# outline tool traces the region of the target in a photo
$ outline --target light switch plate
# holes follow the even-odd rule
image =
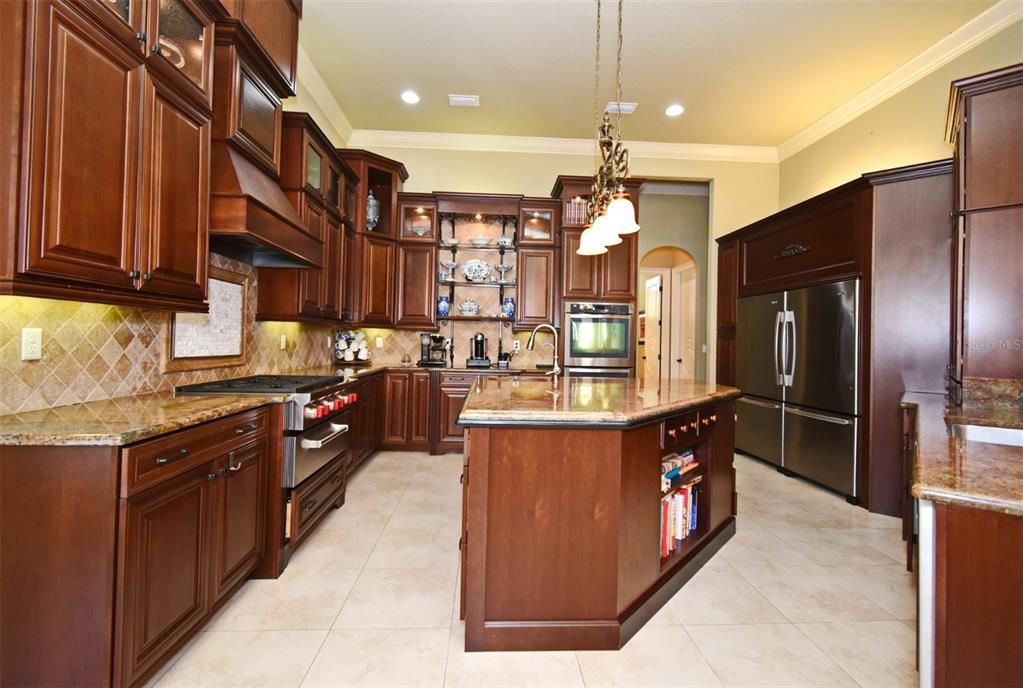
[[[382,336],[377,336],[375,339],[375,344],[377,349],[380,349],[384,347],[384,341]]]
[[[42,332],[41,328],[23,328],[21,332],[22,333],[21,350],[21,361],[35,361],[41,359],[42,349]]]
[[[279,347],[281,351],[285,351],[287,348],[288,342],[286,334],[280,334],[280,343]]]

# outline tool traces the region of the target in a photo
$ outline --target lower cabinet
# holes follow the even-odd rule
[[[422,451],[428,449],[430,433],[430,372],[422,370],[398,370],[385,373],[384,389],[385,395],[384,413],[385,425],[381,444],[385,449]]]
[[[348,465],[348,451],[345,451],[304,481],[292,491],[291,504],[290,529],[289,536],[293,550],[306,537],[332,508],[338,508],[344,503]]]
[[[118,685],[131,686],[140,684],[163,663],[210,617],[212,611],[256,569],[264,554],[268,448],[265,438],[225,453],[135,495],[121,501],[122,587],[116,647],[120,654]]]
[[[432,382],[433,397],[431,406],[435,410],[430,439],[430,454],[439,454],[463,451],[465,431],[457,422],[463,406],[477,377],[476,374],[450,373],[437,371],[434,375]]]

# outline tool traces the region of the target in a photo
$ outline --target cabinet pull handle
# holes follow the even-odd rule
[[[147,40],[147,35],[145,31],[141,31],[136,33],[136,37],[138,41],[143,43]]]
[[[338,484],[340,483],[342,479],[342,475],[338,473],[331,481],[332,484]]]
[[[302,508],[302,513],[306,513],[312,510],[318,504],[318,500],[314,499],[305,504]]]
[[[243,466],[243,462],[239,459],[236,464],[234,461],[235,460],[234,451],[229,454],[228,460],[229,464],[228,467],[231,472],[236,472],[240,470]]]
[[[217,472],[212,472],[208,474],[208,480],[212,482],[216,480],[218,476]]]
[[[161,54],[161,47],[159,41],[152,46],[152,52],[155,54]]]
[[[189,451],[187,448],[181,448],[177,454],[163,457],[158,457],[155,462],[158,467],[181,459],[188,455]]]
[[[242,435],[256,430],[260,427],[255,423],[251,423],[243,426],[236,427],[235,432],[236,435]]]
[[[143,281],[150,281],[152,278],[152,274],[147,272],[142,277]]]

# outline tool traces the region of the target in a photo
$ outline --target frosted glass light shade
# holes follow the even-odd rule
[[[636,221],[635,209],[628,197],[624,194],[616,194],[608,207],[605,215],[608,219],[609,226],[613,227],[617,234],[630,234],[639,231],[640,227]]]
[[[597,234],[594,233],[594,226],[584,229],[580,236],[580,242],[576,252],[579,255],[599,255],[607,252],[606,246],[599,241]]]
[[[617,245],[622,243],[622,239],[615,230],[609,216],[606,213],[596,218],[591,228],[595,232],[596,240],[601,244],[607,247]]]

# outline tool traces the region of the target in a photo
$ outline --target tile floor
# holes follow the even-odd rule
[[[913,686],[918,681],[914,666],[915,591],[912,577],[905,572],[898,520],[870,514],[801,481],[784,477],[765,465],[738,455],[739,533],[620,652],[464,653],[462,625],[456,616],[461,457],[381,452],[351,480],[345,507],[331,515],[301,549],[279,581],[251,581],[154,683],[161,688],[212,686],[284,687],[407,686]]]

